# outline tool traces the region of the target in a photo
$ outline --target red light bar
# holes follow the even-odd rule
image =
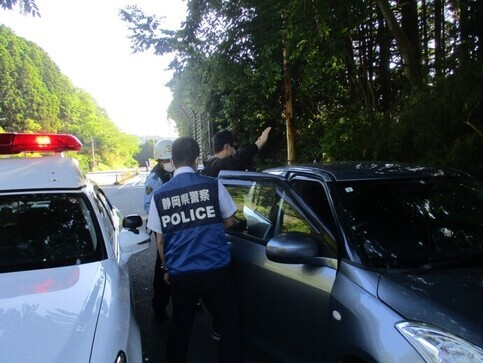
[[[2,133],[0,136],[0,154],[17,154],[23,152],[52,152],[75,151],[80,151],[82,147],[82,144],[75,136],[67,134],[45,134],[9,133]]]

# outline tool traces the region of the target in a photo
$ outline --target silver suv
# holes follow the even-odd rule
[[[271,169],[262,173],[223,171],[219,176],[237,204],[236,225],[227,233],[231,245],[246,340],[284,362],[483,362],[483,187],[480,182],[459,171],[410,165],[379,163],[340,163],[328,165],[303,165]]]

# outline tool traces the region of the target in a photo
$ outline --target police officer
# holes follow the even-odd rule
[[[158,252],[166,268],[164,278],[170,283],[173,312],[173,317],[167,341],[167,357],[169,363],[184,363],[190,338],[196,304],[200,297],[218,322],[221,336],[219,354],[220,362],[241,362],[241,336],[239,326],[237,299],[230,268],[231,256],[224,230],[233,224],[233,216],[237,208],[227,191],[221,182],[214,178],[196,174],[200,152],[199,145],[192,137],[180,137],[173,142],[172,151],[172,161],[176,169],[173,178],[154,192],[148,219],[148,227],[157,233]]]
[[[271,127],[267,127],[258,138],[257,141],[243,149],[237,150],[237,143],[232,133],[227,130],[223,130],[216,133],[213,139],[214,149],[214,155],[208,160],[205,163],[204,173],[209,176],[216,177],[218,176],[220,170],[250,170],[252,167],[253,160],[256,155],[263,147],[267,142]]]
[[[154,147],[154,157],[157,163],[145,180],[144,207],[146,213],[149,213],[150,204],[154,191],[156,190],[162,185],[170,180],[175,168],[171,165],[171,154],[172,140],[159,140]],[[152,306],[157,319],[164,319],[166,316],[166,308],[169,302],[170,296],[170,289],[168,284],[164,281],[162,271],[163,267],[158,253],[157,255],[155,265],[153,284],[153,291]]]

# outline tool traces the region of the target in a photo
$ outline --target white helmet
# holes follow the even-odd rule
[[[167,160],[171,159],[172,154],[171,153],[172,145],[172,141],[170,140],[160,140],[155,144],[154,149],[154,159],[157,160],[163,159],[162,160],[168,159]]]

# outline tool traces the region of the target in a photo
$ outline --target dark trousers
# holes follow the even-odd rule
[[[161,260],[157,251],[156,252],[156,258],[154,275],[153,284],[153,292],[152,305],[154,310],[162,315],[164,313],[169,302],[170,296],[170,286],[164,281],[163,276]]]
[[[208,309],[213,315],[220,333],[219,354],[219,363],[236,363],[242,361],[242,346],[237,298],[230,268],[225,268],[216,270],[184,274],[170,277],[170,282],[173,311],[173,317],[167,341],[167,353],[168,363],[185,363],[187,351],[189,345],[195,310],[196,302],[201,298]]]

